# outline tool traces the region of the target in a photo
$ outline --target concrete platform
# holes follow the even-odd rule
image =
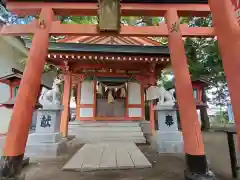
[[[63,170],[82,171],[105,170],[123,169],[138,168],[147,168],[152,167],[151,163],[147,159],[137,146],[133,143],[126,143],[128,142],[120,143],[114,143],[106,142],[108,143],[85,144],[68,162],[64,165]]]
[[[94,122],[95,121],[91,122],[83,122],[76,120],[78,121],[75,121],[69,122],[69,126],[79,125],[87,127],[139,127],[139,123],[137,122],[131,122],[133,121],[127,122],[122,122],[110,121]]]
[[[55,158],[67,152],[67,148],[66,144],[67,140],[66,139],[62,139],[62,140],[56,143],[39,143],[27,144],[26,147],[25,154],[27,157],[34,158]]]
[[[69,134],[74,135],[75,135],[77,140],[82,144],[88,143],[115,142],[131,142],[139,144],[145,144],[146,140],[143,133],[139,122],[124,122],[120,121],[114,122],[109,121],[99,122],[88,122],[74,121],[69,123]]]

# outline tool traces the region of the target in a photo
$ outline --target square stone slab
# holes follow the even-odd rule
[[[62,170],[82,171],[105,170],[123,169],[140,168],[147,168],[152,167],[151,163],[147,159],[137,146],[133,143],[108,143],[85,144],[64,166]]]

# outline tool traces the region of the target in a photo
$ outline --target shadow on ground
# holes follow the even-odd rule
[[[38,161],[33,161],[24,171],[26,174],[26,180],[93,180],[184,180],[183,173],[185,168],[184,155],[173,155],[165,154],[160,155],[154,152],[149,145],[139,146],[142,151],[148,159],[153,165],[153,167],[148,169],[122,170],[115,170],[88,172],[72,172],[62,171],[61,169],[65,163],[74,153],[79,148],[72,144],[75,148],[70,148],[72,149],[69,155],[56,159],[52,160]],[[218,132],[213,133],[204,133],[204,141],[207,154],[211,164],[211,169],[217,176],[221,180],[231,180],[230,159],[229,161],[227,141],[224,133]]]

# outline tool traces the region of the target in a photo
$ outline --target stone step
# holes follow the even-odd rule
[[[114,137],[102,138],[95,137],[95,138],[88,137],[82,138],[76,137],[76,141],[82,144],[87,143],[91,143],[108,142],[133,142],[139,144],[144,144],[146,143],[146,139],[143,137],[134,137],[136,138],[131,137],[123,138],[119,137],[113,138]]]
[[[142,131],[141,127],[84,127],[78,126],[80,127],[69,127],[69,131],[75,131],[77,132],[82,131],[87,132],[85,131],[94,132],[137,132]]]
[[[104,133],[106,132],[98,133],[97,132],[95,133],[83,132],[79,133],[81,132],[75,133],[69,132],[69,134],[73,134],[77,137],[87,137],[85,136],[92,137],[141,137],[143,136],[143,132],[139,132],[135,133],[134,132],[122,133]]]
[[[78,140],[82,143],[88,143],[103,142],[107,141],[108,142],[127,142],[142,143],[146,143],[146,140],[143,133],[141,128],[139,122],[112,122],[106,121],[102,122],[88,122],[74,121],[69,124],[69,134],[74,135],[75,135]]]
[[[139,123],[135,122],[111,122],[107,121],[97,122],[87,122],[75,121],[71,121],[73,122],[69,122],[69,127],[73,126],[92,127],[140,127]]]

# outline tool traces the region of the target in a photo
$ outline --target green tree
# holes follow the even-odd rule
[[[211,99],[211,103],[217,105],[223,106],[227,105],[229,96],[224,70],[222,65],[222,61],[218,47],[218,43],[216,38],[187,38],[185,41],[185,47],[188,59],[189,69],[191,75],[193,79],[197,79],[202,78],[210,82],[211,86],[208,88],[212,88],[212,94],[213,98]],[[204,27],[208,27],[212,26],[212,19],[210,15],[206,18],[193,18],[189,19],[190,26],[198,27],[199,26]]]
[[[209,90],[210,88],[212,97],[210,100],[211,103],[215,105],[226,106],[229,101],[229,94],[225,77],[225,75],[222,64],[222,60],[219,52],[218,43],[216,38],[186,38],[184,41],[186,53],[188,60],[189,69],[192,79],[198,79],[202,78],[210,82]],[[211,16],[203,18],[198,17],[182,18],[180,23],[185,23],[192,27],[212,27],[212,20]],[[164,84],[168,86],[172,83],[165,80]],[[165,74],[165,76],[167,75],[169,74]]]

